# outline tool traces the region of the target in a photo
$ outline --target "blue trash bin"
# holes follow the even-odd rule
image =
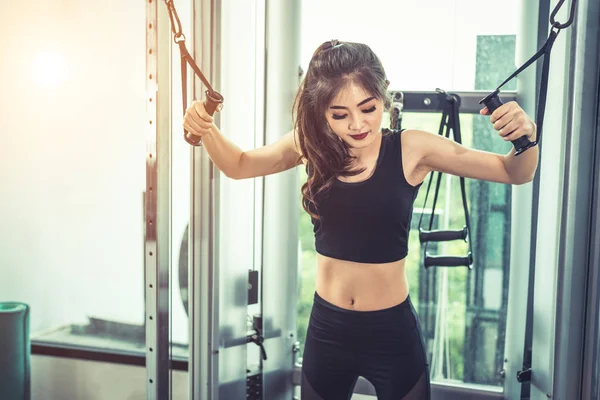
[[[27,304],[15,302],[0,302],[0,398],[8,400],[30,400],[31,396],[30,371],[30,351],[29,320],[29,307]]]

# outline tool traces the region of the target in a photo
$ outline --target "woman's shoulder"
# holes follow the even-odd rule
[[[426,153],[426,147],[429,142],[427,139],[432,134],[428,132],[416,129],[402,129],[396,131],[393,137],[396,138],[398,149],[401,153],[401,157],[406,161],[410,161],[410,163],[416,165],[419,163]]]
[[[428,137],[431,133],[422,130],[414,129],[401,129],[395,131],[397,136],[403,147],[417,148],[422,147],[424,139]]]

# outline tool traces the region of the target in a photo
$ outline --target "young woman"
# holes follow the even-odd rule
[[[185,111],[184,126],[191,134],[202,137],[204,147],[214,164],[229,177],[235,179],[251,178],[277,173],[305,163],[309,178],[302,188],[303,207],[312,217],[318,261],[316,288],[303,357],[301,399],[314,400],[350,399],[357,376],[363,376],[374,385],[379,400],[430,399],[429,374],[423,341],[417,316],[410,300],[405,264],[412,207],[418,191],[428,173],[435,171],[476,179],[511,184],[522,184],[532,180],[538,163],[538,150],[535,146],[516,158],[513,150],[508,154],[502,155],[466,148],[439,135],[418,130],[390,131],[381,129],[383,112],[389,102],[387,96],[388,80],[379,59],[366,44],[331,41],[323,44],[315,51],[297,95],[294,108],[294,128],[275,143],[249,151],[243,151],[224,137],[198,100]],[[490,121],[504,140],[513,140],[524,135],[535,141],[536,125],[514,101],[503,105],[491,115]],[[490,114],[484,107],[480,114]]]

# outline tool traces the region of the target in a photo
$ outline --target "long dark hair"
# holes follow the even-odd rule
[[[319,219],[316,196],[327,191],[339,175],[352,176],[359,174],[365,170],[349,170],[354,158],[351,154],[348,145],[337,137],[328,124],[325,115],[326,110],[337,94],[351,82],[355,83],[376,98],[384,101],[385,109],[389,108],[390,100],[387,94],[387,81],[384,69],[379,59],[369,46],[364,44],[332,40],[324,43],[317,48],[312,57],[304,79],[301,84],[294,103],[294,126],[298,134],[299,146],[303,155],[307,160],[308,181],[302,186],[303,208],[314,218]]]

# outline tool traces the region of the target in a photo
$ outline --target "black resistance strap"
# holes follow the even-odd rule
[[[441,183],[442,172],[437,172],[437,179],[432,208],[430,216],[428,230],[421,229],[424,211],[427,201],[435,172],[430,175],[425,199],[418,225],[419,237],[421,244],[425,243],[424,250],[424,267],[427,268],[435,266],[442,267],[452,267],[465,266],[472,269],[473,258],[470,221],[467,200],[465,181],[465,177],[459,177],[461,190],[462,201],[466,225],[462,229],[454,230],[432,230],[435,214],[435,210]],[[459,116],[460,98],[456,95],[449,94],[439,89],[436,90],[441,98],[440,104],[443,106],[441,122],[438,134],[449,138],[452,130],[454,141],[460,144],[462,143]],[[455,240],[463,240],[469,243],[469,251],[467,255],[463,257],[450,255],[432,255],[427,252],[427,246],[429,242],[435,242],[452,241]]]
[[[504,81],[498,87],[495,91],[491,93],[478,103],[485,105],[491,113],[497,109],[502,103],[498,96],[501,87],[514,78],[520,73],[541,57],[544,56],[539,94],[538,99],[536,118],[537,132],[537,136],[536,141],[530,142],[525,135],[512,141],[516,151],[515,156],[521,155],[524,151],[540,143],[541,139],[547,94],[548,78],[550,62],[550,53],[555,40],[561,30],[571,25],[573,21],[576,0],[572,0],[570,15],[569,20],[563,24],[555,21],[555,17],[565,0],[560,0],[553,11],[550,18],[551,28],[549,36],[543,46],[526,62]]]

